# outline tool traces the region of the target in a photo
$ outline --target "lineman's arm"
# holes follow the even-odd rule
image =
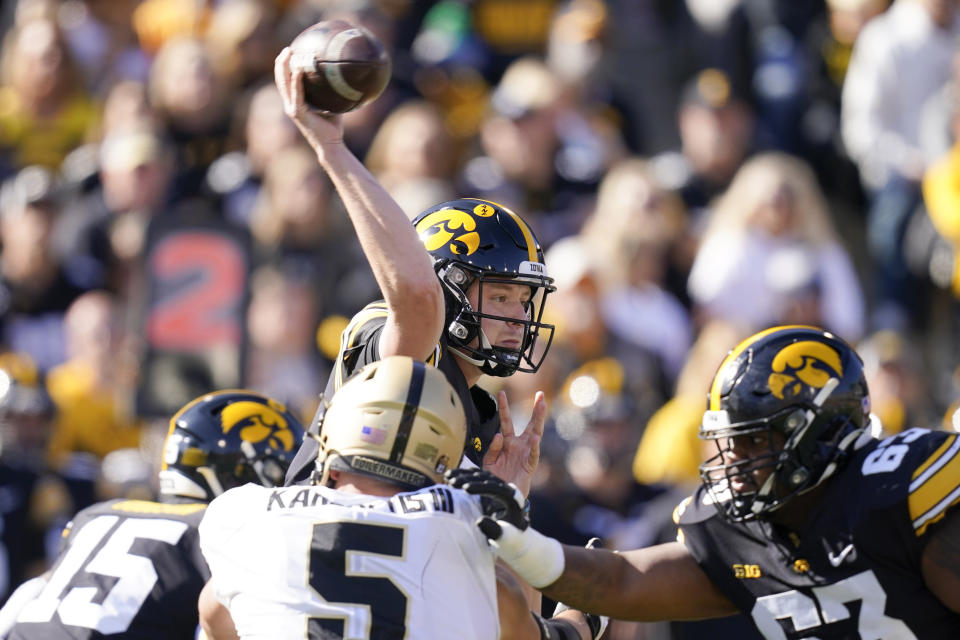
[[[198,602],[199,619],[201,627],[209,640],[240,640],[237,632],[233,621],[228,609],[216,599],[213,590],[212,582],[208,581],[201,592]]]
[[[691,620],[720,617],[737,613],[737,609],[712,583],[686,548],[681,543],[670,543],[622,553],[564,545],[530,527],[522,506],[522,496],[519,490],[486,471],[475,469],[452,469],[445,474],[446,483],[483,498],[485,516],[478,521],[478,526],[496,549],[500,559],[510,565],[519,577],[548,596],[580,610],[624,620],[648,621]]]
[[[929,590],[947,607],[956,613],[960,613],[960,510],[955,509],[947,514],[946,519],[932,534],[921,556],[921,567],[923,578]]]
[[[380,356],[405,355],[425,360],[434,348],[442,332],[444,316],[444,296],[430,257],[419,240],[410,219],[343,142],[340,116],[323,117],[305,107],[302,92],[302,71],[290,68],[291,51],[286,47],[275,60],[275,81],[284,103],[285,111],[298,127],[332,181],[345,207],[390,312],[379,342]]]
[[[542,593],[576,608],[622,620],[651,621],[676,620],[691,620],[721,617],[737,613],[736,607],[714,586],[683,544],[674,542],[630,551],[618,552],[563,545],[564,568],[558,579],[544,588]]]

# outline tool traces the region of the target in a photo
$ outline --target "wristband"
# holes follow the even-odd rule
[[[540,640],[580,640],[581,636],[573,624],[567,621],[554,619],[546,620],[534,612],[530,612],[536,622],[540,633]]]

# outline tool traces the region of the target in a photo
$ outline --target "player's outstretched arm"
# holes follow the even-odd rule
[[[943,604],[956,613],[960,613],[960,510],[956,509],[948,513],[945,520],[932,534],[922,554],[922,572],[926,585]]]
[[[635,550],[620,552],[584,549],[563,545],[564,567],[558,579],[543,589],[544,594],[583,610],[605,615],[615,619],[642,621],[689,620],[723,617],[737,613],[736,607],[716,588],[682,544],[674,542]]]
[[[212,582],[208,581],[201,592],[198,602],[199,619],[201,627],[208,640],[240,640],[237,632],[232,618],[227,608],[217,600],[213,592]]]
[[[380,340],[380,356],[403,355],[424,359],[429,356],[441,334],[444,315],[443,293],[429,256],[417,236],[410,219],[343,142],[341,116],[322,116],[308,109],[304,102],[301,80],[302,70],[290,68],[291,49],[285,48],[275,60],[275,82],[283,100],[285,112],[295,123],[316,154],[319,162],[328,174],[343,202],[390,312]]]
[[[519,576],[548,596],[580,610],[624,620],[651,621],[703,619],[731,615],[737,612],[735,606],[716,588],[683,545],[672,543],[620,553],[597,549],[587,549],[564,545],[530,527],[522,507],[520,490],[479,469],[464,470],[458,469],[447,472],[447,480],[451,485],[484,497],[485,517],[478,521],[478,526],[497,549],[498,556],[513,568]]]

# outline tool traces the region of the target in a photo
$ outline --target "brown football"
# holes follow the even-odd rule
[[[300,33],[291,43],[292,54],[290,67],[304,70],[303,85],[305,101],[309,106],[319,111],[329,113],[343,113],[359,108],[377,98],[385,88],[391,76],[391,60],[380,40],[365,28],[340,20],[331,20],[317,23]]]

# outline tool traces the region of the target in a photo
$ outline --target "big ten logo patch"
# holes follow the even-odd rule
[[[733,564],[734,578],[742,579],[759,578],[763,576],[759,565],[753,564]]]

